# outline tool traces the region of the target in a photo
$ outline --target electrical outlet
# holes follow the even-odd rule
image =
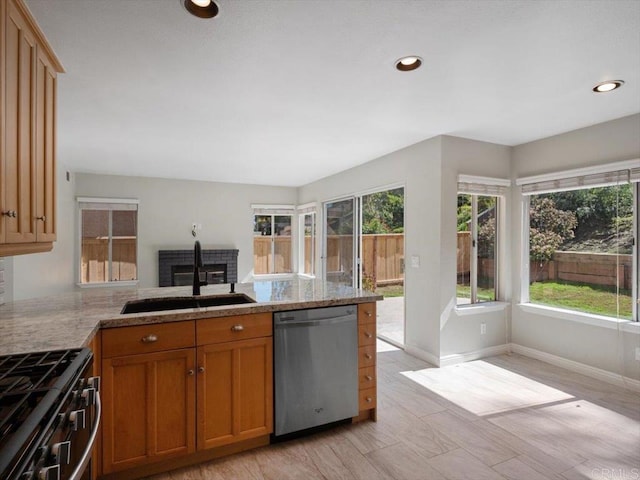
[[[485,335],[486,333],[486,323],[481,323],[480,327],[480,331],[481,335]]]
[[[412,268],[419,268],[420,266],[420,257],[418,256],[415,255],[411,256],[411,264]]]
[[[635,359],[638,361],[640,361],[640,347],[636,347],[635,352]]]

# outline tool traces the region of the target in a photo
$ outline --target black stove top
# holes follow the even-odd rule
[[[0,477],[32,449],[37,447],[40,439],[57,419],[57,413],[61,405],[75,387],[80,376],[92,359],[92,353],[88,348],[0,356]]]

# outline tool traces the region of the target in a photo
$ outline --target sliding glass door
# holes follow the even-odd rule
[[[355,287],[359,285],[359,279],[357,263],[357,241],[358,237],[356,229],[357,207],[356,198],[352,197],[346,199],[325,203],[324,222],[324,274],[326,280]]]

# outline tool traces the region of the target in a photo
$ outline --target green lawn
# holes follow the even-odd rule
[[[389,285],[387,286],[380,286],[376,289],[376,293],[384,296],[385,297],[399,297],[404,296],[404,285]]]
[[[560,307],[590,313],[614,317],[618,317],[617,308],[617,300],[614,288],[605,287],[546,281],[544,282],[536,282],[530,285],[530,299],[531,303]],[[632,306],[631,291],[621,289],[619,299],[620,309],[619,318],[632,319]]]
[[[477,292],[478,301],[486,302],[487,301],[495,301],[495,293],[493,289],[478,287]],[[457,284],[456,294],[458,298],[465,298],[469,299],[471,295],[470,290],[470,286],[468,286]]]

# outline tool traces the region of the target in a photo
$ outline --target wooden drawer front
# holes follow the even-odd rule
[[[102,352],[103,358],[108,358],[120,356],[146,353],[193,347],[195,343],[195,321],[182,321],[162,324],[155,324],[107,329],[102,331]]]
[[[376,386],[376,369],[375,365],[370,367],[359,368],[359,390],[363,390],[377,387]]]
[[[359,325],[373,322],[375,325],[376,319],[376,303],[374,302],[368,303],[358,304],[358,323]]]
[[[261,313],[259,314],[251,314],[198,320],[196,326],[196,336],[198,345],[203,345],[255,338],[272,336],[272,313]]]
[[[376,388],[371,388],[369,389],[364,389],[359,392],[359,411],[371,409],[376,407]]]
[[[359,368],[370,367],[375,365],[376,361],[376,344],[360,347],[359,348],[359,352],[358,356],[359,360],[358,364]]]
[[[358,346],[372,345],[376,345],[376,327],[375,323],[367,323],[365,324],[359,324],[358,329]]]

